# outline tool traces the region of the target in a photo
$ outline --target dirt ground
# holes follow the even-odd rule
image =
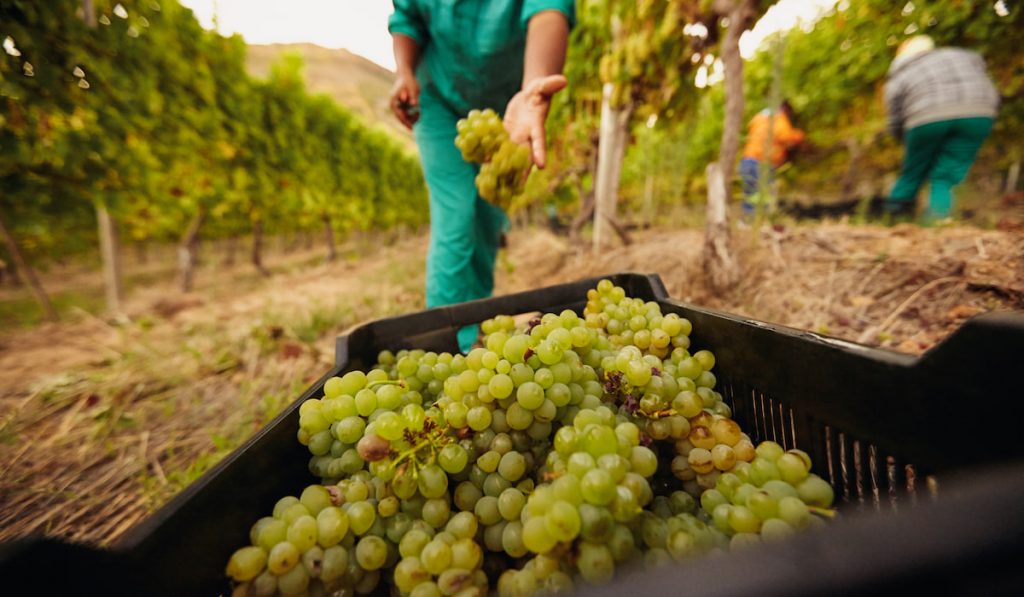
[[[413,236],[376,249],[352,250],[337,262],[325,264],[314,250],[271,259],[275,275],[265,280],[244,266],[225,268],[212,264],[201,270],[195,293],[179,295],[169,279],[136,291],[127,303],[127,319],[113,320],[83,314],[76,321],[0,333],[0,541],[39,532],[99,543],[111,542],[268,421],[332,362],[333,338],[344,329],[366,319],[421,309],[426,236]],[[507,293],[607,273],[630,271],[659,273],[674,298],[853,341],[919,354],[943,339],[967,318],[987,311],[1024,308],[1024,233],[958,228],[879,227],[826,224],[738,231],[734,239],[744,271],[740,284],[729,293],[715,294],[704,285],[701,267],[702,232],[694,230],[633,231],[633,243],[596,254],[545,231],[516,231],[498,265],[497,293]]]
[[[1024,233],[1017,231],[984,231],[972,228],[924,229],[910,225],[887,227],[822,223],[814,226],[763,227],[758,231],[739,231],[734,239],[743,272],[739,286],[724,294],[712,292],[704,283],[701,256],[703,234],[699,230],[634,232],[632,243],[596,255],[571,248],[561,238],[548,235],[515,238],[511,262],[516,269],[499,277],[499,288],[510,291],[608,273],[630,271],[658,273],[673,298],[758,319],[918,355],[944,338],[966,319],[986,311],[1024,308]]]

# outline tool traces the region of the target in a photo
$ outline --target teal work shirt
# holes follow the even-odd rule
[[[501,114],[510,98],[521,88],[528,19],[537,13],[546,10],[557,10],[565,15],[571,27],[575,18],[575,0],[394,0],[395,12],[389,17],[389,32],[402,34],[414,39],[422,52],[416,75],[421,87],[429,87],[454,113],[462,115],[475,108],[493,108]]]

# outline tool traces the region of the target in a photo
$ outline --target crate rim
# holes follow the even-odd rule
[[[918,355],[901,352],[892,348],[873,346],[864,343],[746,316],[670,297],[659,273],[625,271],[583,278],[538,289],[531,289],[398,315],[371,319],[352,326],[336,337],[336,366],[345,366],[350,360],[349,339],[385,323],[396,322],[413,316],[442,321],[452,326],[464,324],[464,318],[452,314],[463,308],[481,308],[496,315],[518,315],[490,308],[496,301],[509,302],[534,296],[539,292],[554,288],[572,288],[587,284],[591,287],[601,280],[627,277],[650,280],[656,302],[663,302],[690,311],[697,312],[792,338],[810,342],[828,348],[853,352],[900,367],[912,367],[917,363],[927,359],[966,327],[994,325],[1017,328],[1024,333],[1024,311],[1010,310],[991,311],[970,317],[945,338]],[[578,302],[585,302],[585,296],[581,296]]]

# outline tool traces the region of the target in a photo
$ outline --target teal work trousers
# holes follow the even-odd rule
[[[914,202],[919,188],[927,178],[930,182],[930,198],[924,219],[934,220],[948,217],[953,209],[952,188],[963,180],[973,162],[980,147],[991,131],[993,119],[985,117],[946,120],[922,125],[908,130],[906,134],[906,150],[901,175],[890,193],[890,202]]]
[[[429,192],[430,214],[430,238],[426,269],[426,303],[428,308],[488,297],[493,292],[495,263],[502,233],[508,228],[508,219],[502,210],[483,200],[477,192],[474,180],[480,166],[465,161],[454,144],[457,120],[465,115],[455,114],[430,88],[424,88],[420,97],[420,118],[414,127],[414,131]],[[460,349],[467,352],[477,337],[476,325],[463,328],[458,334]]]

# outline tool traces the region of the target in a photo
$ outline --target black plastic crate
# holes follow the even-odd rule
[[[659,302],[664,312],[675,312],[693,321],[692,346],[715,351],[717,386],[733,409],[735,419],[755,442],[768,439],[809,452],[817,473],[835,486],[838,505],[846,511],[891,509],[930,501],[947,474],[961,469],[1022,460],[1024,445],[1016,436],[1024,417],[1016,371],[1024,344],[1024,315],[1017,313],[990,314],[970,320],[949,339],[919,358],[877,349],[731,315],[671,300],[657,275],[623,274],[608,276],[631,296]],[[45,539],[29,540],[0,546],[0,573],[16,581],[46,578],[56,558],[75,571],[75,590],[91,586],[114,593],[184,595],[214,595],[227,589],[223,568],[233,550],[246,544],[249,525],[270,511],[276,500],[315,481],[306,468],[309,452],[296,441],[299,404],[322,393],[322,384],[331,376],[373,365],[379,350],[409,348],[455,351],[457,329],[497,315],[582,308],[597,278],[370,322],[338,339],[336,365],[272,422],[107,551]],[[787,550],[815,540],[841,550],[863,547],[863,543],[829,542],[828,531],[794,539]],[[660,592],[675,591],[685,579],[671,576],[688,570],[684,565],[648,578],[667,578]],[[949,516],[940,502],[915,511],[915,516]],[[1019,507],[1007,514],[1014,524],[1024,523],[1024,514]],[[760,592],[786,592],[783,587],[749,585]],[[753,558],[770,550],[756,549],[736,557]],[[861,523],[854,519],[833,527],[842,530]],[[927,533],[918,539],[922,550],[931,538]],[[879,527],[881,518],[871,517],[865,523]],[[1005,498],[998,486],[986,491]],[[901,516],[893,524],[909,525]]]
[[[1020,504],[1024,489],[1024,463],[971,470],[968,474],[945,474],[939,498],[916,507],[878,512],[855,512],[818,531],[800,533],[782,542],[730,553],[727,557],[698,557],[672,566],[630,574],[614,585],[587,589],[587,597],[620,597],[624,594],[651,597],[663,595],[739,596],[884,595],[975,595],[987,597],[1024,594],[1024,569],[1019,565],[1024,552],[1024,513]]]

